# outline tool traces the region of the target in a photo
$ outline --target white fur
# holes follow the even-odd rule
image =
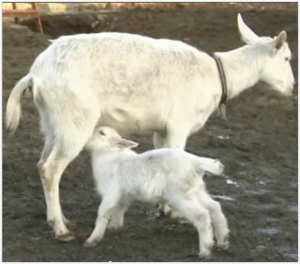
[[[57,238],[68,234],[60,205],[58,189],[61,175],[70,162],[77,157],[98,124],[112,127],[122,133],[137,133],[150,132],[154,134],[154,148],[184,148],[189,135],[199,130],[219,104],[222,91],[215,60],[205,53],[179,41],[159,39],[124,33],[100,33],[63,36],[53,41],[46,50],[37,57],[28,74],[15,86],[7,103],[6,125],[13,133],[17,128],[21,113],[20,101],[22,91],[32,84],[34,102],[41,116],[41,129],[45,136],[45,146],[38,165],[44,188],[47,205],[47,220],[53,227]],[[228,95],[230,99],[261,80],[267,82],[275,89],[286,95],[291,95],[294,81],[290,63],[291,52],[285,40],[286,32],[281,32],[276,40],[266,37],[257,37],[243,22],[239,15],[239,28],[242,36],[248,44],[240,48],[228,52],[216,53],[222,60],[228,84]],[[165,211],[170,209],[165,205]]]
[[[137,146],[137,143],[121,138],[117,132],[108,127],[101,127],[96,129],[94,134],[86,145],[86,149],[91,153],[93,172],[98,192],[102,198],[94,231],[86,242],[85,246],[94,246],[103,238],[106,228],[120,228],[123,224],[123,220],[126,210],[133,202],[166,203],[170,205],[182,216],[189,220],[197,228],[199,235],[199,256],[208,258],[213,242],[213,226],[215,230],[217,245],[227,249],[229,232],[226,219],[222,212],[220,204],[212,199],[205,190],[205,184],[202,178],[205,171],[218,175],[222,175],[224,168],[223,164],[218,160],[198,157],[188,153],[181,149],[157,149],[138,154],[129,149]]]

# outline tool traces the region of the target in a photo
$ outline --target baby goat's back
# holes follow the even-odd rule
[[[187,178],[197,178],[196,181],[200,180],[199,170],[197,173],[197,168],[199,164],[196,156],[190,154],[180,149],[156,149],[134,156],[129,156],[128,160],[122,159],[119,164],[117,160],[115,161],[118,166],[121,188],[124,194],[133,200],[136,200],[150,202],[159,202],[168,192],[172,192],[173,189],[186,184]]]
[[[196,191],[203,183],[202,176],[206,168],[210,169],[210,167],[217,168],[221,163],[212,159],[198,157],[188,153],[181,149],[155,149],[141,154],[137,154],[129,149],[118,154],[114,154],[105,158],[100,157],[97,165],[100,170],[94,169],[95,176],[100,194],[110,193],[114,192],[120,194],[124,200],[132,201],[135,200],[149,202],[159,202],[167,195],[180,190],[186,193]]]

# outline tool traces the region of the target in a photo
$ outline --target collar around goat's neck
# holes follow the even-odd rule
[[[213,54],[212,57],[214,59],[216,63],[222,88],[222,94],[221,99],[219,103],[219,111],[220,115],[223,120],[227,120],[226,115],[226,110],[227,92],[228,92],[226,78],[223,65],[220,58]]]

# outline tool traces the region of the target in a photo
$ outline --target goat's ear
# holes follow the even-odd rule
[[[239,13],[237,17],[238,28],[243,42],[246,42],[244,43],[248,44],[258,39],[259,38],[244,22],[240,13]]]
[[[129,149],[136,148],[139,144],[133,141],[128,140],[121,138],[119,139],[117,139],[114,141],[115,145],[121,148],[125,148]]]
[[[279,35],[276,37],[274,37],[274,39],[272,43],[273,46],[272,53],[273,56],[277,54],[277,53],[283,46],[286,41],[287,37],[287,35],[286,31],[281,31]]]

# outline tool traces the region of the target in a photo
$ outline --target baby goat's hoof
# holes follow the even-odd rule
[[[57,236],[56,235],[56,239],[62,242],[67,242],[71,241],[75,239],[75,235],[73,233],[69,232],[69,233]]]
[[[96,241],[92,241],[86,240],[84,244],[84,247],[94,247],[98,244],[97,243]]]
[[[172,210],[168,210],[164,211],[163,210],[159,210],[159,217],[166,217],[171,218],[172,212]]]
[[[176,219],[178,224],[185,224],[189,222],[185,219],[183,218],[182,218],[178,218]]]
[[[223,250],[227,250],[229,246],[229,241],[227,241],[222,243],[218,243],[217,242],[216,247]]]
[[[175,221],[179,224],[184,224],[188,223],[188,221],[175,211],[173,211],[171,215],[171,218],[177,220]]]
[[[211,259],[211,251],[208,250],[200,253],[199,254],[199,258],[205,260],[206,260],[206,261]]]
[[[227,250],[229,246],[229,235],[227,235],[225,239],[223,241],[219,242],[216,243],[216,247],[223,250]]]
[[[163,204],[159,204],[158,207],[159,214],[159,218],[164,216],[165,217],[171,217],[172,213],[172,209],[167,205]]]
[[[122,228],[123,227],[123,223],[111,221],[108,225],[107,228],[109,230],[116,231]]]

